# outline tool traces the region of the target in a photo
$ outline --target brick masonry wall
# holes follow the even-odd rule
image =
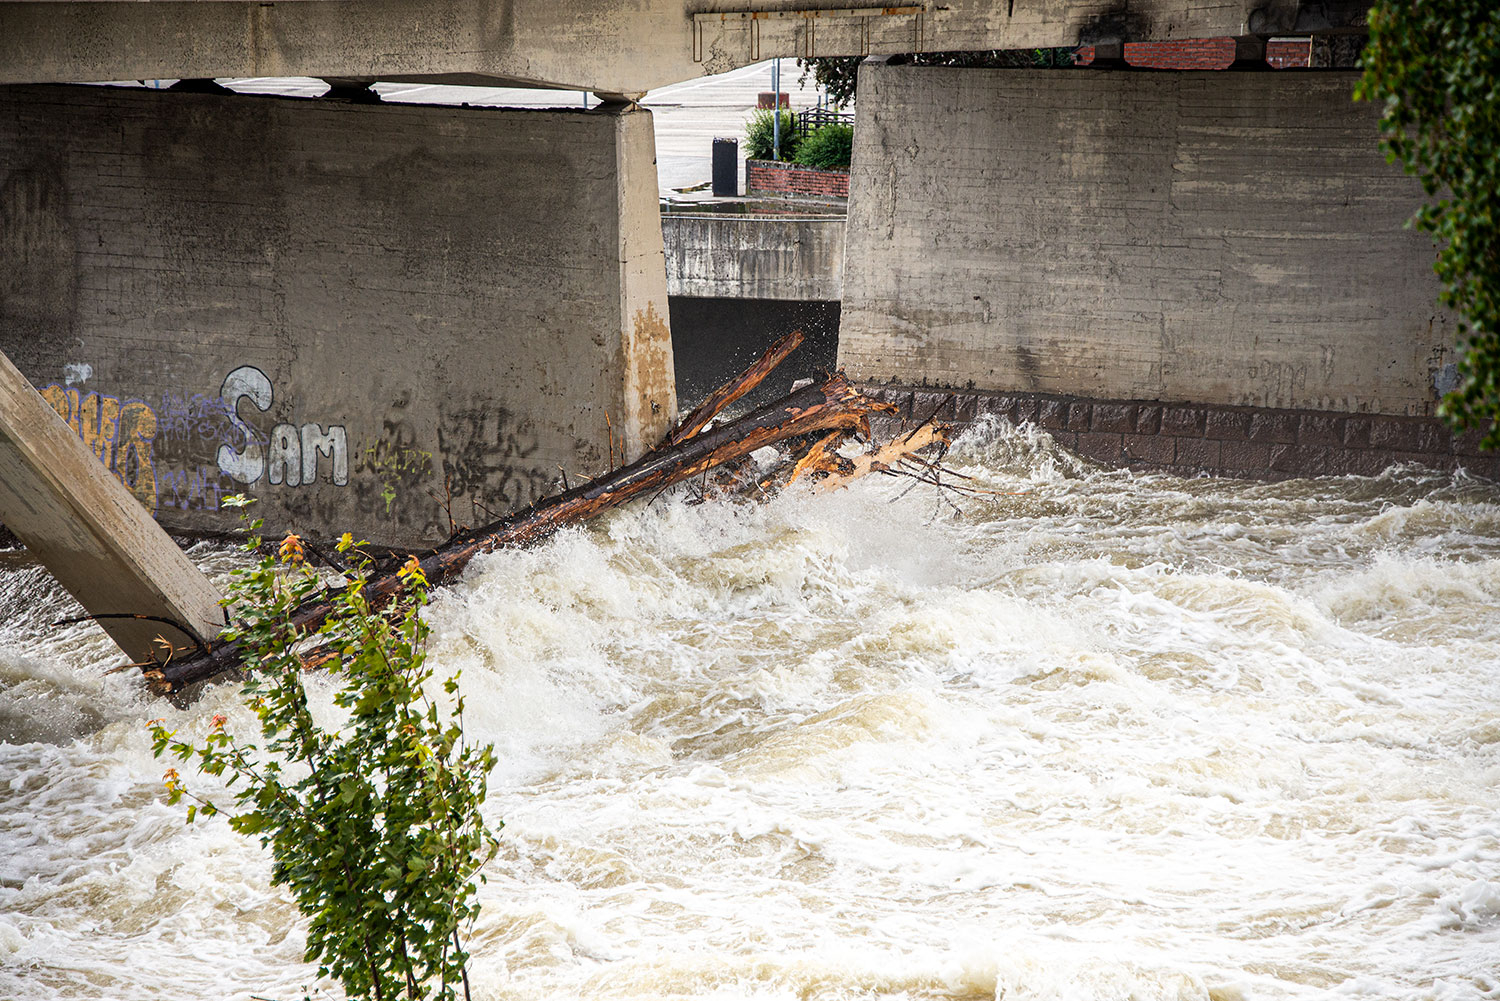
[[[1190,475],[1201,473],[1264,480],[1324,475],[1375,475],[1393,464],[1414,463],[1446,471],[1461,467],[1473,475],[1500,480],[1500,453],[1480,452],[1478,430],[1455,437],[1435,418],[1364,414],[1341,414],[1309,410],[1090,399],[1046,394],[965,392],[893,385],[863,387],[868,395],[896,405],[898,412],[884,430],[895,431],[933,418],[963,424],[991,415],[1019,424],[1032,423],[1047,431],[1062,447],[1107,466]]]
[[[1232,38],[1212,38],[1180,41],[1160,42],[1125,43],[1124,56],[1128,65],[1140,68],[1186,70],[1218,70],[1227,68],[1234,59],[1234,43]],[[1309,44],[1307,40],[1288,41],[1283,40],[1267,42],[1266,60],[1274,69],[1307,67],[1309,58]],[[1082,46],[1075,53],[1075,65],[1085,66],[1093,62],[1094,46]]]
[[[849,171],[818,169],[789,163],[751,159],[746,164],[746,194],[796,195],[806,197],[847,199],[849,190]]]
[[[1266,61],[1274,68],[1303,68],[1309,66],[1310,52],[1310,38],[1299,40],[1275,40],[1267,42],[1266,53]]]

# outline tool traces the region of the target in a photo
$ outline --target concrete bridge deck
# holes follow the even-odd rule
[[[851,56],[929,51],[1016,49],[1102,43],[1361,31],[1370,4],[1365,0],[1135,0],[1128,4],[1107,0],[950,0],[861,7],[792,0],[647,0],[625,5],[606,0],[508,0],[285,0],[275,3],[240,0],[150,0],[135,2],[0,2],[0,83],[75,82],[106,80],[275,76],[464,82],[514,82],[637,96],[655,88],[780,56]]]

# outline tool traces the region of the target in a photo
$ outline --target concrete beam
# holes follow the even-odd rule
[[[154,522],[133,493],[107,471],[99,459],[4,355],[0,355],[0,522],[14,533],[91,615],[126,614],[157,616],[182,624],[189,632],[161,622],[132,619],[101,619],[99,624],[132,660],[163,659],[167,653],[156,639],[161,636],[179,653],[217,635],[225,621],[219,593]]]
[[[716,3],[706,12],[697,0],[578,0],[566,3],[528,0],[302,0],[272,4],[239,0],[136,3],[62,1],[0,3],[0,83],[274,76],[423,79],[469,75],[625,95],[779,56],[833,56],[1067,46],[1113,38],[1123,41],[1162,41],[1250,34],[1309,34],[1355,30],[1368,10],[1369,0],[1270,0],[1134,0],[1129,4],[1082,4],[1069,0],[952,0],[872,7],[805,4],[805,0],[764,0]]]

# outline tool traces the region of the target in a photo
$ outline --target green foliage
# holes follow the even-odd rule
[[[1417,175],[1430,199],[1413,218],[1417,227],[1432,234],[1439,248],[1434,269],[1445,287],[1439,298],[1461,316],[1462,385],[1443,400],[1440,412],[1458,427],[1471,427],[1500,417],[1500,228],[1496,228],[1500,197],[1500,6],[1489,0],[1382,0],[1370,9],[1370,39],[1363,56],[1364,75],[1355,96],[1384,104],[1381,128],[1388,160],[1400,162],[1407,173]],[[1484,448],[1500,448],[1500,423],[1484,436]]]
[[[804,84],[810,71],[818,88],[822,89],[836,106],[847,106],[854,102],[856,94],[857,70],[862,57],[831,57],[797,58],[797,64],[802,71],[798,82]]]
[[[774,123],[776,115],[769,109],[756,109],[746,124],[746,156],[751,159],[769,160],[773,158]],[[796,114],[789,110],[781,110],[780,152],[783,162],[795,159],[799,138],[795,135]]]
[[[369,562],[362,559],[344,587],[326,594],[334,610],[314,633],[299,632],[291,623],[292,611],[325,586],[303,560],[298,537],[288,535],[278,554],[236,574],[229,601],[237,619],[224,638],[244,645],[250,667],[242,694],[258,719],[263,748],[230,735],[224,716],[216,716],[201,747],[152,722],[155,754],[170,753],[235,787],[233,811],[188,793],[174,768],[165,773],[169,803],[189,796],[188,819],[225,812],[234,831],[256,837],[271,850],[273,883],[287,885],[309,924],[305,959],[320,962],[319,975],[338,977],[351,998],[455,998],[459,987],[469,996],[461,932],[479,912],[475,877],[498,845],[478,813],[494,758],[492,746],[468,747],[462,733],[463,700],[454,677],[441,686],[454,705],[451,717],[423,691],[433,674],[425,664],[428,627],[419,614],[427,599],[427,583],[414,557],[400,572],[404,591],[383,613],[372,608],[364,589]],[[314,721],[301,679],[306,666],[324,656],[343,682],[333,701],[349,715],[342,729],[330,733]],[[348,552],[355,544],[346,533],[338,548]]]
[[[852,126],[839,123],[831,123],[811,130],[798,146],[796,162],[807,166],[828,169],[847,169],[850,165],[854,131]]]
[[[916,53],[902,58],[913,65],[1015,68],[1046,68],[1072,66],[1075,50],[1071,47],[1011,50],[994,50],[974,52],[950,52]],[[835,105],[846,106],[855,102],[858,66],[862,57],[818,57],[814,58],[798,58],[797,63],[802,70],[799,82],[805,82],[808,74],[812,73],[815,82],[829,97]]]

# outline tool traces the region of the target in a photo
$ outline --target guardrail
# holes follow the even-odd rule
[[[842,112],[826,107],[815,107],[796,113],[794,130],[800,138],[805,138],[811,131],[828,124],[844,124],[853,126],[855,115],[851,112]]]

